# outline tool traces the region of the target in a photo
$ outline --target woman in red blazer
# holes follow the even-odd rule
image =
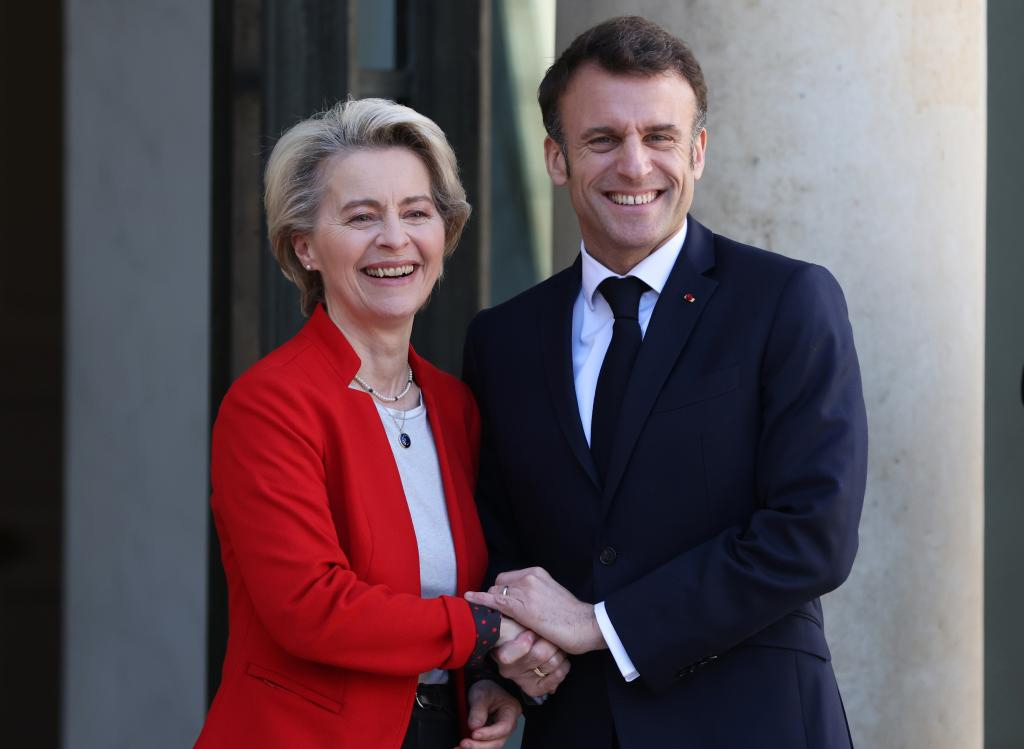
[[[432,120],[391,102],[369,99],[345,102],[292,128],[278,142],[267,165],[265,204],[272,246],[283,273],[299,286],[308,321],[297,336],[256,364],[233,385],[220,407],[212,439],[212,506],[228,583],[230,631],[221,684],[197,743],[197,747],[421,748],[462,747],[499,748],[516,725],[520,704],[492,680],[480,679],[468,689],[468,720],[463,666],[481,665],[488,649],[523,630],[491,609],[473,609],[460,595],[481,585],[487,555],[473,500],[479,430],[478,412],[466,386],[416,355],[409,344],[414,314],[426,301],[470,213],[450,146]],[[559,657],[548,666],[553,685],[568,669]]]

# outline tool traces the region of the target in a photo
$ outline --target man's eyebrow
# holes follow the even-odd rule
[[[598,126],[589,128],[581,133],[580,139],[585,140],[595,135],[616,135],[615,129],[610,126]]]
[[[645,132],[672,132],[677,133],[681,132],[679,127],[672,123],[666,123],[662,124],[658,124],[651,126],[645,128]]]
[[[618,132],[615,128],[605,125],[588,128],[580,136],[582,140],[586,140],[596,135],[606,135],[617,136]],[[678,133],[682,132],[678,126],[672,123],[660,123],[642,127],[643,133],[664,132]]]

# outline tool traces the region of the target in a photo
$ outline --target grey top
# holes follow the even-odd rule
[[[419,554],[421,589],[421,596],[427,598],[456,594],[456,560],[438,457],[425,406],[421,399],[419,405],[408,411],[393,410],[375,402],[395,458],[415,531]],[[420,683],[445,683],[448,679],[447,671],[436,669],[420,675]],[[403,431],[412,441],[408,448],[402,446],[398,438]]]

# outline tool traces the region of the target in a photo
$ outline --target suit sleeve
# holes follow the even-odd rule
[[[316,402],[297,387],[266,378],[250,377],[236,384],[225,399],[213,430],[212,453],[213,510],[222,543],[239,571],[257,615],[271,635],[289,654],[313,661],[370,672],[392,675],[413,675],[435,668],[459,668],[467,662],[477,642],[474,620],[466,601],[453,597],[426,599],[358,579],[339,543],[327,498],[322,438],[317,426]]]
[[[745,527],[732,527],[608,596],[605,609],[642,678],[655,691],[667,689],[686,667],[726,651],[801,605],[839,586],[850,572],[858,543],[858,527],[866,481],[867,425],[858,364],[845,302],[837,281],[823,268],[803,265],[790,276],[780,296],[763,357],[760,378],[762,418],[756,460],[756,510]]]

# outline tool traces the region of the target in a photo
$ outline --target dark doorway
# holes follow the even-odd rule
[[[34,3],[0,3],[0,126],[3,222],[9,231],[7,268],[0,276],[0,308],[4,337],[0,367],[0,410],[4,415],[5,444],[0,465],[5,484],[0,505],[0,702],[0,718],[5,744],[13,746],[57,747],[60,730],[62,488],[63,354],[63,195],[62,146],[63,142],[62,5],[54,0]]]

